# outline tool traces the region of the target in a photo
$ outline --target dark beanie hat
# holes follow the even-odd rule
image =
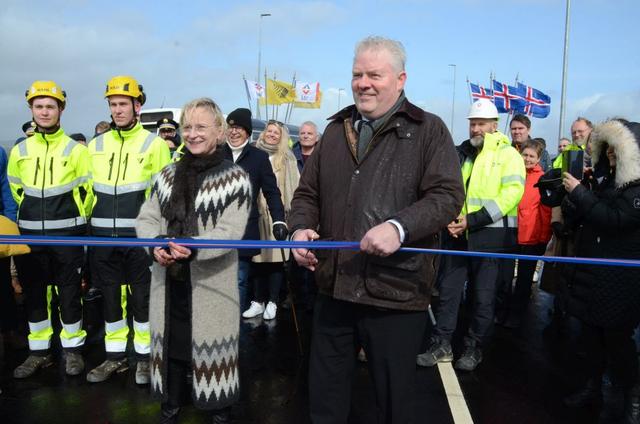
[[[247,131],[248,135],[252,135],[252,118],[251,111],[246,108],[238,108],[230,113],[227,117],[226,121],[230,126],[235,125],[239,126],[243,128]]]

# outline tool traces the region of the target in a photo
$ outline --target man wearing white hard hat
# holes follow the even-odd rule
[[[523,194],[526,171],[522,159],[505,134],[498,131],[498,113],[494,104],[488,99],[481,99],[472,104],[468,115],[470,138],[458,146],[463,182],[466,188],[465,204],[457,219],[450,223],[443,235],[443,246],[450,249],[489,252],[510,252],[517,246],[517,207]],[[439,362],[449,362],[453,360],[451,341],[457,322],[459,307],[466,281],[473,301],[470,327],[464,336],[464,351],[455,363],[456,370],[473,371],[482,360],[482,348],[485,344],[493,321],[500,259],[487,257],[442,256],[438,278],[439,297],[435,311],[437,323],[426,352],[418,356],[417,363],[422,366],[432,366]]]

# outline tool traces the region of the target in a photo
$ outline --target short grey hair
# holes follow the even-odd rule
[[[392,59],[392,66],[396,71],[401,72],[405,70],[406,58],[406,52],[401,42],[391,39],[379,36],[369,36],[358,42],[355,48],[354,63],[359,54],[370,50],[375,51],[386,50],[390,55]]]
[[[299,128],[301,129],[302,127],[306,125],[308,126],[312,126],[317,133],[318,129],[317,126],[314,122],[310,121],[306,121],[302,123]]]

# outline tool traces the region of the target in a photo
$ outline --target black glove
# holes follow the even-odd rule
[[[273,224],[272,231],[275,239],[279,241],[283,241],[286,240],[289,234],[286,224],[278,222]]]

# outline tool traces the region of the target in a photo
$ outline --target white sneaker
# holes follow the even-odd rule
[[[256,301],[251,301],[251,305],[250,306],[247,310],[242,313],[242,317],[245,318],[253,318],[261,314],[265,311],[264,303],[254,302]]]
[[[277,307],[275,303],[270,301],[264,310],[263,317],[264,320],[271,320],[275,318],[276,316]]]

